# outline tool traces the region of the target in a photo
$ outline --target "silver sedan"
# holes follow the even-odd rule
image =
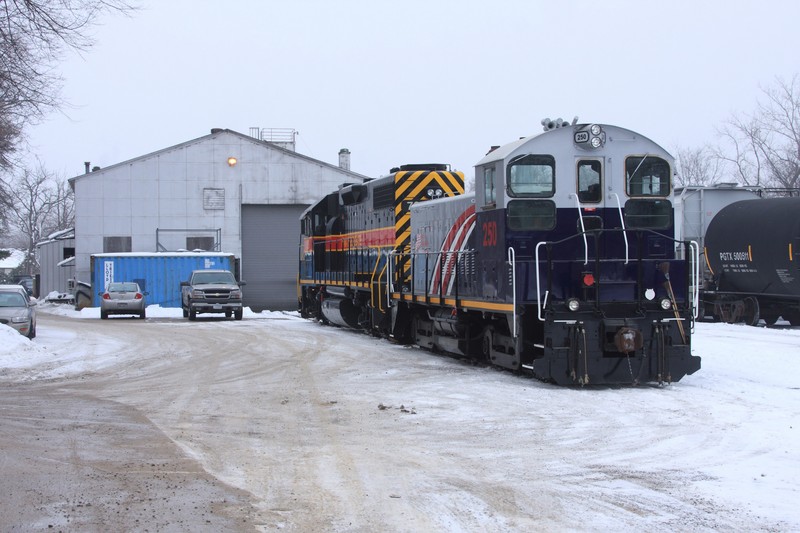
[[[142,319],[146,318],[146,307],[145,296],[147,293],[141,291],[137,283],[133,282],[114,282],[109,283],[105,291],[98,293],[101,297],[100,303],[101,313],[101,319],[107,319],[109,315],[116,314],[132,314],[137,315]]]
[[[0,288],[0,324],[6,324],[32,340],[36,335],[36,321],[35,302],[27,299],[17,288]]]

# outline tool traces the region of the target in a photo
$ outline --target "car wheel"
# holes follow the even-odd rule
[[[184,318],[187,318],[189,315],[188,310],[186,308],[182,308],[182,313]]]
[[[235,320],[242,320],[243,316],[243,311],[240,309],[236,310],[235,309],[234,314]]]
[[[101,319],[107,319],[108,317],[108,313],[106,311],[102,311],[101,309]]]
[[[192,309],[190,309],[188,313],[188,319],[194,321],[196,318],[196,311]]]
[[[143,311],[139,314],[139,318],[141,319],[145,319],[146,317],[146,313],[147,312]]]

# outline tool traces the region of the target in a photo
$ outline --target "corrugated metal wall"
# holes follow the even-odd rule
[[[298,268],[300,229],[299,217],[308,205],[242,205],[242,279],[247,283],[244,289],[244,305],[257,312],[264,310],[297,310],[297,294],[296,283]]]
[[[69,279],[74,278],[75,267],[73,262],[64,266],[58,266],[65,258],[65,246],[74,250],[75,244],[74,239],[65,239],[61,240],[53,240],[36,246],[40,268],[39,283],[37,289],[39,298],[43,298],[53,291],[60,293],[65,293],[70,292],[68,284]],[[70,255],[75,255],[73,251]]]

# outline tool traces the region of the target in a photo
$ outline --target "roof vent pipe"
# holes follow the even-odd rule
[[[86,161],[88,162],[84,162],[85,168],[85,172],[86,174],[90,173],[90,162]]]
[[[350,170],[350,156],[351,152],[346,148],[342,148],[339,152],[339,167],[344,170]]]

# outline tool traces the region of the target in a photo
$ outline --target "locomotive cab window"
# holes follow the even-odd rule
[[[555,226],[556,220],[556,210],[554,202],[546,200],[511,200],[507,206],[507,220],[508,228],[513,230],[540,231],[552,230]]]
[[[672,217],[673,213],[671,201],[665,200],[637,199],[627,200],[625,207],[625,216],[626,226],[630,228],[665,229],[671,227],[673,222]]]
[[[600,160],[579,160],[577,166],[577,191],[580,202],[585,203],[599,203],[602,199],[602,166]]]
[[[509,196],[514,197],[552,197],[555,191],[555,160],[552,156],[527,154],[513,159],[509,164],[507,172],[507,188]]]
[[[628,157],[625,162],[626,191],[629,196],[650,196],[665,197],[669,195],[671,188],[671,172],[669,163],[660,157],[649,155]]]
[[[492,206],[496,204],[495,181],[494,182],[495,172],[495,167],[484,168],[484,205],[488,206]]]

